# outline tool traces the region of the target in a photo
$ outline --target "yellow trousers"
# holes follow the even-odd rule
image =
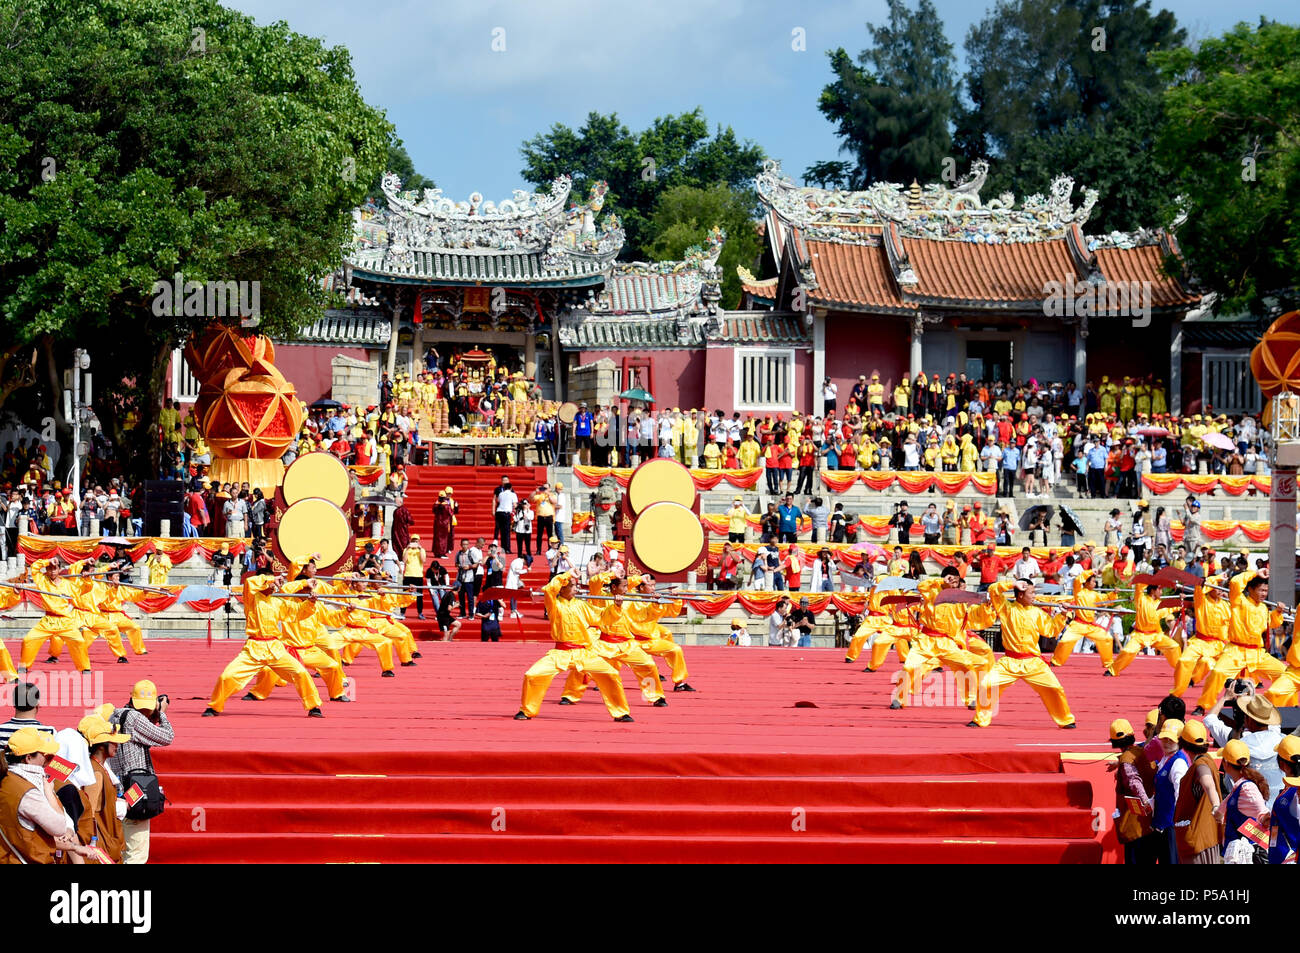
[[[1281,661],[1271,656],[1262,648],[1250,647],[1228,643],[1219,656],[1212,671],[1207,676],[1202,697],[1217,700],[1227,680],[1247,676],[1257,681],[1277,679],[1285,673],[1286,667]]]
[[[93,617],[87,616],[82,619],[85,626],[82,631],[83,640],[87,651],[97,638],[103,637],[109,645],[112,652],[118,658],[124,658],[126,654],[117,626],[110,622],[104,617]],[[50,655],[57,658],[61,655],[64,639],[58,636],[52,636],[50,640]]]
[[[392,650],[396,652],[397,660],[403,664],[411,660],[412,655],[416,649],[414,636],[407,627],[399,623],[389,624],[376,624],[373,629],[380,635],[390,641]],[[340,653],[342,661],[350,664],[369,642],[355,641],[348,640]]]
[[[251,680],[265,669],[293,684],[301,699],[306,710],[319,707],[321,702],[308,670],[290,654],[283,644],[277,641],[248,639],[239,654],[230,662],[217,681],[208,706],[218,712],[223,711],[226,700],[241,689]]]
[[[952,638],[920,638],[914,643],[904,662],[904,675],[893,697],[905,707],[910,703],[910,695],[921,690],[921,680],[931,671],[943,667],[953,671],[981,673],[978,677],[971,679],[969,683],[970,692],[963,692],[962,702],[967,705],[973,700],[974,690],[979,680],[989,667],[979,655],[962,648]]]
[[[350,664],[365,646],[371,647],[378,654],[382,671],[391,671],[393,667],[393,642],[376,629],[357,626],[349,626],[343,630],[344,645],[340,654],[344,663]]]
[[[1193,637],[1188,640],[1175,668],[1171,693],[1177,697],[1181,697],[1192,682],[1205,678],[1210,672],[1227,645],[1222,640]],[[1208,710],[1218,698],[1210,698],[1208,704],[1204,692],[1197,704]]]
[[[0,641],[0,676],[6,681],[13,680],[17,680],[18,676],[11,656],[7,648]]]
[[[78,619],[68,616],[46,615],[39,620],[23,638],[20,654],[20,663],[22,668],[29,669],[35,661],[42,644],[49,640],[53,646],[55,639],[61,639],[68,644],[70,656],[76,669],[83,672],[91,670],[88,656],[89,634],[83,635],[81,624]]]
[[[1059,666],[1065,664],[1079,641],[1084,638],[1092,641],[1102,662],[1104,669],[1109,670],[1114,656],[1113,639],[1109,631],[1101,625],[1075,620],[1069,624],[1062,633],[1052,656],[1052,664]]]
[[[335,699],[343,694],[343,683],[344,675],[340,663],[318,647],[313,646],[305,648],[292,648],[288,651],[306,668],[313,669],[320,674],[326,686],[328,697]],[[263,669],[250,692],[259,699],[266,699],[282,681],[275,671],[268,667]]]
[[[989,727],[1002,690],[1016,681],[1025,681],[1039,695],[1052,718],[1060,726],[1072,724],[1076,721],[1070,710],[1064,690],[1048,665],[1038,656],[1022,659],[1003,656],[985,675],[980,684],[977,695],[977,711],[974,720],[979,727]]]
[[[846,662],[852,662],[857,660],[865,648],[878,633],[894,628],[890,623],[887,616],[867,616],[854,632],[846,652]],[[906,656],[906,649],[900,649],[900,659]]]
[[[1300,703],[1300,668],[1289,666],[1283,672],[1275,678],[1265,696],[1272,703],[1277,707],[1293,707]]]
[[[1114,660],[1112,669],[1115,675],[1119,675],[1131,662],[1139,652],[1147,648],[1155,648],[1163,655],[1172,668],[1176,668],[1181,654],[1181,647],[1176,640],[1160,632],[1140,632],[1135,630],[1130,633],[1128,640]]]
[[[655,661],[634,641],[617,643],[600,640],[593,647],[596,653],[606,660],[618,671],[624,665],[630,668],[640,684],[643,699],[650,704],[664,697],[661,680]],[[570,669],[564,685],[562,696],[573,701],[580,701],[588,686],[588,681],[582,673]]]
[[[107,617],[108,621],[114,625],[119,635],[126,634],[131,650],[137,655],[148,654],[144,644],[144,640],[142,628],[138,622],[130,616],[123,612],[108,612]]]
[[[616,669],[591,649],[572,650],[556,649],[549,652],[535,663],[525,674],[522,689],[521,710],[530,717],[536,717],[549,686],[558,673],[573,671],[588,673],[596,683],[610,715],[616,719],[630,713],[622,683]]]
[[[683,650],[674,642],[668,639],[660,638],[643,639],[637,639],[636,644],[646,655],[664,658],[670,664],[672,681],[675,685],[685,682],[688,676]]]
[[[991,646],[979,636],[968,633],[966,645],[966,650],[978,656],[983,659],[985,668],[991,668],[996,662],[996,658]]]
[[[846,653],[846,661],[856,661],[865,647],[869,644],[871,648],[868,665],[873,670],[877,669],[886,661],[890,647],[896,647],[900,661],[904,661],[911,650],[911,639],[915,630],[887,624],[868,628],[865,623],[856,630]]]

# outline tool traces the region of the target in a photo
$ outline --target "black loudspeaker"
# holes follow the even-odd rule
[[[1277,709],[1281,719],[1280,729],[1283,735],[1294,733],[1300,728],[1300,707],[1283,707]]]
[[[183,536],[183,508],[184,486],[182,482],[177,480],[153,480],[144,482],[143,491],[143,531],[145,536],[159,536],[161,532],[161,522],[165,520],[170,521],[170,535],[174,537]]]

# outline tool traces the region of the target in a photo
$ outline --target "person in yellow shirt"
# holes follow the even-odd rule
[[[743,469],[751,469],[757,466],[761,451],[760,447],[752,431],[747,432],[738,449],[738,456],[740,464]]]
[[[1113,676],[1112,665],[1114,653],[1114,643],[1109,629],[1096,621],[1096,613],[1090,608],[1077,610],[1072,620],[1063,631],[1052,656],[1051,663],[1054,667],[1064,665],[1080,640],[1085,638],[1093,642],[1103,666],[1103,676]],[[1101,607],[1114,600],[1097,591],[1098,577],[1096,571],[1086,570],[1074,578],[1071,603],[1091,607]]]
[[[219,676],[207,708],[203,712],[204,717],[219,716],[228,698],[267,668],[280,677],[293,684],[301,699],[309,717],[323,717],[320,707],[320,699],[308,671],[286,648],[279,638],[285,611],[293,611],[300,619],[315,610],[307,599],[291,600],[298,603],[297,610],[283,610],[274,596],[277,587],[284,584],[285,577],[261,574],[247,576],[243,581],[243,603],[245,614],[246,641],[240,652]]]
[[[720,458],[721,454],[716,441],[710,440],[705,443],[703,452],[704,460],[704,466],[706,469],[715,470],[721,469]]]
[[[735,497],[732,506],[726,513],[728,524],[728,541],[735,543],[744,543],[748,524],[748,511],[745,507],[741,497]]]
[[[868,407],[863,409],[869,412],[873,412],[878,410],[883,413],[884,407],[884,386],[880,383],[880,379],[878,371],[873,371],[867,389],[867,393]]]
[[[132,645],[137,654],[144,654],[142,638],[138,625],[121,611],[124,591],[122,587],[103,583],[92,577],[79,575],[91,564],[87,559],[68,566],[68,574],[74,596],[73,603],[80,613],[84,645],[87,652],[95,639],[103,636],[120,664],[128,662],[120,631],[135,629]],[[57,636],[50,639],[50,656],[46,661],[56,661],[61,654],[63,640]],[[148,594],[141,590],[132,590],[139,597]],[[118,618],[110,618],[110,610],[114,611]]]
[[[1227,643],[1206,680],[1202,697],[1217,699],[1228,679],[1248,677],[1257,681],[1277,679],[1285,673],[1286,666],[1268,653],[1267,646],[1271,631],[1282,624],[1282,614],[1266,605],[1269,587],[1268,569],[1261,569],[1256,572],[1247,571],[1236,574],[1229,581],[1229,614]]]
[[[425,564],[427,559],[427,552],[422,546],[419,534],[412,534],[408,544],[403,551],[402,560],[403,564],[402,585],[407,586],[421,587],[415,590],[416,595],[415,600],[418,618],[423,619],[424,615],[423,589]]]
[[[29,570],[34,588],[57,595],[43,597],[45,613],[23,638],[20,653],[20,673],[29,670],[34,662],[42,644],[59,638],[68,645],[70,656],[76,669],[81,672],[89,672],[88,642],[84,632],[84,624],[76,607],[72,580],[66,578],[62,561],[57,556],[32,563]]]
[[[1226,647],[1230,610],[1228,602],[1215,587],[1222,586],[1225,579],[1221,576],[1211,576],[1194,589],[1194,608],[1195,634],[1187,640],[1175,669],[1171,694],[1180,698],[1191,683],[1207,676]],[[1212,707],[1217,698],[1206,698],[1204,692],[1198,702],[1200,709]]]
[[[375,650],[381,666],[381,677],[395,677],[393,657],[394,653],[394,642],[384,633],[387,626],[384,616],[372,611],[376,606],[370,605],[368,600],[350,599],[346,606],[325,606],[321,608],[323,624],[340,630],[342,645],[339,653],[342,663],[349,666],[365,647]],[[338,593],[353,596],[368,595],[370,580],[359,576],[355,581],[345,583]]]
[[[979,451],[970,434],[962,434],[960,448],[960,472],[972,473],[976,471],[977,467]]]
[[[1293,637],[1286,659],[1286,669],[1274,679],[1265,697],[1277,707],[1293,707],[1300,703],[1300,640]],[[1214,705],[1212,700],[1209,704]]]
[[[18,681],[18,675],[11,656],[6,646],[0,641],[0,677],[5,681]],[[18,605],[22,599],[22,594],[21,590],[5,587],[0,587],[0,613]]]
[[[1173,620],[1176,614],[1172,608],[1159,608],[1159,585],[1137,583],[1133,588],[1134,623],[1128,639],[1113,663],[1112,672],[1118,676],[1132,661],[1141,650],[1154,647],[1164,656],[1170,667],[1176,669],[1181,653],[1179,642],[1162,632],[1162,622]]]
[[[953,434],[949,433],[944,438],[939,454],[943,470],[951,472],[957,471],[961,452]],[[963,443],[969,443],[969,439],[964,439]]]
[[[1003,580],[992,584],[989,589],[991,608],[1000,620],[1004,654],[981,680],[976,697],[977,709],[975,718],[967,724],[977,727],[989,727],[1002,690],[1016,681],[1026,681],[1037,693],[1057,725],[1063,728],[1075,728],[1075,721],[1063,688],[1041,656],[1039,639],[1056,637],[1068,621],[1065,614],[1051,614],[1034,604],[1034,586],[1026,581]],[[1009,592],[1014,592],[1013,601],[1006,600]]]
[[[161,550],[157,550],[148,561],[149,585],[157,587],[166,585],[173,563],[169,556]]]
[[[624,600],[627,590],[627,579],[611,572],[594,575],[589,581],[589,595],[603,595],[607,589],[613,598],[605,602],[598,621],[601,636],[593,645],[594,651],[617,669],[626,666],[630,668],[639,683],[644,700],[656,707],[666,707],[667,703],[658,670],[653,658],[645,652],[634,636]],[[574,704],[580,701],[588,685],[588,681],[581,672],[571,669],[565,681],[560,704]]]
[[[911,695],[919,691],[925,675],[941,666],[965,675],[956,682],[961,690],[963,703],[974,708],[976,687],[991,668],[993,662],[966,650],[965,643],[967,630],[985,628],[992,623],[992,614],[986,606],[957,603],[937,604],[936,600],[942,590],[963,588],[959,571],[952,565],[944,567],[940,578],[926,578],[917,585],[921,599],[916,637],[904,662],[904,668],[889,707],[899,710],[909,704]]]
[[[289,654],[305,667],[318,673],[324,682],[329,700],[339,702],[351,701],[345,696],[344,676],[340,662],[318,645],[325,631],[316,597],[332,594],[328,583],[314,579],[315,563],[311,561],[298,579],[286,583],[282,590],[286,593],[309,593],[311,598],[297,599],[281,599],[282,620],[279,626],[283,643]],[[278,683],[284,684],[273,669],[268,667],[263,669],[250,691],[242,697],[245,701],[260,701],[267,698]]]
[[[865,672],[876,672],[887,658],[890,647],[894,646],[901,662],[908,657],[915,628],[909,624],[905,615],[897,610],[891,613],[883,605],[883,598],[896,594],[897,590],[880,588],[878,579],[869,592],[866,604],[866,614],[854,633],[846,653],[845,662],[852,663],[858,659],[864,647],[870,645],[871,652]],[[902,572],[889,574],[899,576]]]
[[[542,590],[555,647],[528,669],[524,676],[520,709],[513,718],[527,721],[539,713],[547,688],[558,673],[573,671],[587,674],[596,682],[608,711],[616,722],[632,722],[624,690],[617,670],[593,649],[589,627],[598,627],[603,610],[575,598],[575,580],[572,573],[560,572]]]
[[[641,647],[648,655],[662,658],[669,664],[674,691],[695,692],[694,688],[687,682],[688,672],[682,648],[675,643],[667,629],[661,623],[661,619],[681,614],[684,607],[680,599],[665,603],[629,603],[626,610],[632,632]],[[655,596],[653,577],[648,574],[629,577],[629,589],[635,594]]]
[[[1117,386],[1110,381],[1108,376],[1103,375],[1098,392],[1098,409],[1103,416],[1115,415],[1117,402]]]

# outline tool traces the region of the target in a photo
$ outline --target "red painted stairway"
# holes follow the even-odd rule
[[[489,541],[495,537],[493,490],[500,485],[502,476],[508,476],[516,493],[528,496],[547,481],[547,468],[541,467],[453,466],[408,467],[407,505],[415,517],[415,532],[419,533],[425,550],[432,551],[433,507],[439,492],[450,486],[459,507],[454,539],[458,548],[460,539],[469,539],[472,545],[480,536]],[[507,606],[507,616],[502,622],[502,640],[549,640],[549,625],[536,607],[524,611],[524,619],[510,619]],[[425,620],[417,619],[414,605],[408,612],[406,622],[418,639],[433,639],[439,636],[433,610],[426,605]],[[534,549],[534,564],[524,579],[525,586],[536,588],[546,584],[548,573],[544,555],[537,556]],[[480,640],[480,626],[475,618],[467,617],[457,635],[458,640]],[[450,554],[442,560],[454,580],[454,558]],[[512,535],[511,549],[515,549]]]

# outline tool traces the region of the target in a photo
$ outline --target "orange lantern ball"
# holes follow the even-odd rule
[[[282,456],[296,438],[304,420],[304,413],[294,388],[275,367],[262,361],[255,361],[251,368],[233,368],[226,373],[220,395],[211,402],[202,418],[202,431],[216,456],[231,458],[273,459]]]
[[[1251,370],[1257,381],[1263,395],[1268,398],[1284,390],[1300,392],[1300,311],[1293,311],[1283,315],[1271,324],[1251,353]]]
[[[232,369],[243,369],[251,367],[258,360],[271,364],[274,360],[275,352],[273,342],[266,336],[254,334],[244,335],[236,328],[226,325],[214,325],[201,335],[190,340],[184,348],[183,355],[193,374],[201,384],[210,382],[219,386],[226,373]]]

